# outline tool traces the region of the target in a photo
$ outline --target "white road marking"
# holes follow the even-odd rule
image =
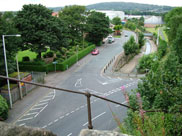
[[[76,108],[76,111],[80,109],[81,108]]]
[[[49,103],[47,102],[43,103],[41,103],[34,106],[34,107],[44,105]]]
[[[52,98],[53,100],[55,98],[56,92],[54,88],[54,94]]]
[[[46,128],[48,126],[46,125],[41,128]]]
[[[37,112],[32,112],[34,113],[30,113],[23,115],[26,116],[33,115],[39,113]]]
[[[106,113],[107,112],[104,112],[100,114],[93,118],[92,121],[93,121]],[[85,126],[89,123],[87,121],[86,123],[81,126]]]
[[[40,113],[38,113],[33,117],[37,117],[48,105],[48,104],[42,108],[39,112]]]
[[[71,111],[71,113],[74,113],[76,111]]]
[[[58,118],[60,118],[61,119],[65,117],[63,116],[62,116]]]
[[[35,110],[39,110],[43,108],[44,107],[40,107],[38,108],[29,109],[32,111]]]
[[[56,120],[53,121],[56,122],[60,119],[56,119]]]
[[[51,122],[47,125],[49,126],[53,124],[53,122]]]
[[[43,98],[46,98],[53,97],[55,95],[50,94],[52,95],[48,95]]]
[[[51,101],[50,100],[52,99],[45,99],[40,101],[39,102]]]
[[[80,108],[84,108],[84,105],[83,105],[81,106],[80,107]]]
[[[78,78],[75,84],[75,87],[81,87],[82,85],[81,80],[82,82],[82,78],[79,79]]]
[[[28,118],[26,118],[16,121],[19,122],[29,120],[34,118],[32,117]]]
[[[67,116],[71,113],[67,113],[66,116]]]
[[[23,123],[19,125],[20,127],[25,125],[25,123]]]
[[[73,134],[71,133],[66,136],[71,136]]]

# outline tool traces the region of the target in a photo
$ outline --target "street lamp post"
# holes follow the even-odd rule
[[[15,35],[2,35],[3,45],[4,57],[5,65],[6,73],[6,77],[9,78],[8,73],[7,60],[6,54],[5,41],[5,37],[16,36],[16,37],[20,37],[22,35],[17,35],[19,34]],[[10,106],[11,109],[12,107],[12,100],[11,96],[10,87],[9,79],[7,79],[8,91]]]
[[[77,45],[77,65],[78,63],[78,51],[79,45]]]

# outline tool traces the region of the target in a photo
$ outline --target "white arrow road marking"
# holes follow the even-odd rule
[[[104,112],[100,114],[93,118],[92,121],[93,121],[106,113],[107,112]],[[86,123],[81,126],[85,126],[89,123],[87,121]]]
[[[78,78],[75,84],[75,87],[81,87],[82,85],[82,81],[81,83],[82,79],[81,77],[79,80]]]

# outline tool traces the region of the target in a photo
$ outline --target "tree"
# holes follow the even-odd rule
[[[115,17],[112,19],[112,23],[115,25],[121,25],[121,18],[119,17]]]
[[[141,48],[145,43],[144,34],[140,32],[138,36],[138,40],[139,48]]]
[[[174,39],[175,41],[176,35],[178,33],[176,33],[179,28],[180,23],[181,25],[182,19],[182,7],[178,7],[180,8],[175,8],[169,12],[169,13],[165,15],[165,20],[167,28],[167,32],[169,41],[171,44]]]
[[[116,35],[121,35],[120,30],[122,29],[122,25],[115,25],[114,28]]]
[[[86,38],[89,42],[91,42],[97,45],[101,45],[99,44],[102,42],[103,38],[104,38],[110,33],[109,24],[109,18],[105,16],[105,14],[100,12],[96,12],[94,11],[90,13],[87,19],[88,30],[87,28],[87,30],[88,34]]]
[[[27,5],[24,5],[22,11],[19,11],[15,19],[16,26],[19,30],[21,32],[22,42],[22,47],[21,45],[22,50],[27,49],[31,49],[31,51],[38,53],[38,58],[41,58],[41,52],[44,52],[48,49],[45,47],[49,46],[49,47],[54,49],[60,46],[60,44],[64,44],[65,43],[64,34],[64,26],[60,20],[55,17],[54,17],[51,15],[52,11],[41,5],[36,5],[31,4]]]
[[[11,73],[16,69],[16,65],[14,59],[16,54],[19,49],[20,42],[21,38],[13,37],[5,37],[6,54],[8,66],[8,70],[10,74]],[[14,13],[12,12],[6,12],[2,14],[0,14],[0,35],[8,35],[17,34],[19,33],[17,29],[16,29],[13,21],[14,17]],[[0,73],[1,75],[5,75],[5,71],[4,58],[3,45],[2,41],[2,37],[1,36],[0,41]]]
[[[71,6],[67,6],[62,9],[59,13],[59,18],[63,20],[65,22],[66,22],[68,28],[69,36],[69,37],[72,41],[71,43],[72,45],[76,44],[76,42],[80,41],[83,36],[85,30],[86,12],[85,6],[82,6],[75,5]]]
[[[129,40],[129,41],[124,44],[124,49],[125,55],[136,54],[138,53],[138,47],[139,49],[138,44],[137,45],[133,36],[131,36]]]

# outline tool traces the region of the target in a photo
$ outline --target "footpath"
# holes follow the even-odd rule
[[[124,52],[120,53],[122,54],[117,55],[107,64],[105,68],[104,68],[102,73],[107,76],[115,78],[121,78],[119,77],[126,78],[136,78],[140,77],[139,78],[144,76],[144,74],[137,74],[136,69],[136,67],[138,63],[140,58],[145,54],[146,49],[145,45],[141,50],[141,51],[142,52],[137,55],[126,64],[118,71],[114,71],[115,68],[114,68],[120,59],[123,55]],[[150,53],[153,53],[157,51],[157,47],[153,41],[152,40],[148,40],[150,44]]]

